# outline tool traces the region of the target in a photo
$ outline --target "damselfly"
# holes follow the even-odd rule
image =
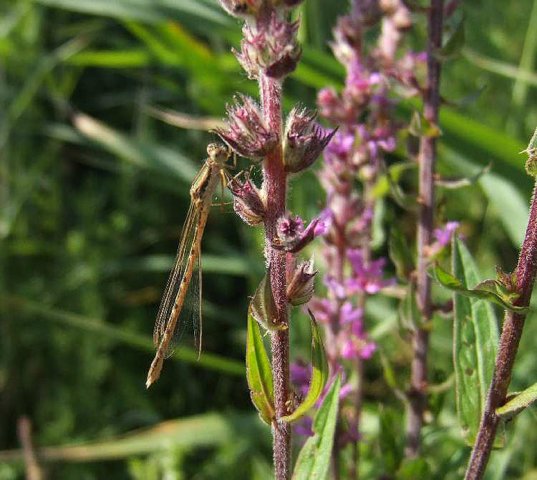
[[[227,182],[227,161],[230,156],[230,151],[222,144],[212,143],[207,146],[208,157],[192,184],[190,190],[191,203],[184,223],[175,263],[170,275],[159,309],[153,333],[153,338],[157,351],[148,372],[146,384],[147,388],[159,378],[165,358],[171,354],[183,331],[188,321],[193,321],[194,339],[200,354],[202,335],[201,312],[201,267],[200,263],[201,247],[201,241],[214,194],[220,181]],[[192,319],[185,319],[180,316],[184,306],[188,302],[187,293],[192,299]]]

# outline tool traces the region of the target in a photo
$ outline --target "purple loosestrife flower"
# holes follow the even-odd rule
[[[243,180],[238,176],[233,177],[228,184],[229,189],[233,195],[233,204],[235,212],[239,215],[244,222],[251,226],[256,226],[261,224],[265,218],[266,210],[266,201],[261,190],[259,190],[246,173]]]
[[[298,29],[298,22],[289,22],[272,11],[270,22],[246,23],[243,28],[243,39],[241,43],[241,52],[234,51],[239,62],[251,79],[257,79],[262,71],[266,76],[278,79],[282,78],[294,71],[301,55],[301,49],[295,35]]]
[[[344,328],[339,332],[338,337],[340,345],[340,353],[343,359],[349,360],[357,358],[368,359],[372,356],[376,349],[376,345],[372,342],[369,342],[363,325],[363,309],[355,308],[349,302],[345,302],[341,308],[340,317],[340,324]]]
[[[277,233],[278,237],[274,242],[276,247],[291,253],[296,253],[300,251],[316,237],[325,234],[329,227],[331,219],[330,212],[326,209],[319,216],[315,218],[305,228],[303,220],[299,217],[288,214],[280,218],[277,224]]]
[[[286,171],[290,173],[297,173],[311,166],[335,134],[336,130],[328,133],[323,130],[315,121],[316,113],[302,108],[295,107],[288,115],[284,137],[284,161]]]
[[[253,99],[244,95],[237,96],[235,105],[228,107],[227,111],[228,115],[226,128],[215,130],[222,140],[227,144],[236,152],[240,155],[249,158],[254,161],[259,161],[271,151],[278,144],[278,136],[276,132],[270,130],[264,119],[259,107]]]
[[[459,226],[459,222],[453,221],[448,221],[444,226],[440,228],[436,228],[433,233],[435,240],[426,250],[427,256],[431,259],[438,255],[447,245],[449,245]]]
[[[376,53],[380,56],[381,60],[387,65],[391,64],[394,60],[396,52],[402,38],[402,33],[411,27],[411,19],[410,12],[402,0],[381,0],[381,6],[385,14],[382,21],[381,35],[378,42],[378,48]]]
[[[445,224],[443,228],[439,228],[435,229],[433,233],[435,238],[439,245],[443,247],[449,244],[455,232],[459,226],[459,222],[454,221],[450,221]]]
[[[386,263],[386,259],[382,258],[372,261],[365,261],[364,256],[362,251],[358,249],[350,249],[347,253],[347,257],[351,264],[352,268],[352,276],[347,280],[345,285],[350,293],[360,292],[364,292],[368,294],[373,294],[377,293],[383,288],[394,284],[394,279],[383,280],[383,271]]]
[[[419,55],[397,58],[397,51],[404,33],[411,25],[410,13],[403,0],[353,0],[350,14],[338,20],[331,46],[335,56],[346,70],[345,83],[341,93],[327,87],[318,93],[318,104],[321,116],[340,127],[325,150],[323,166],[319,174],[320,181],[327,194],[327,209],[331,212],[332,222],[326,234],[323,256],[327,271],[324,280],[327,290],[327,298],[314,297],[308,305],[325,330],[327,356],[332,370],[352,367],[361,371],[357,365],[373,356],[377,346],[368,337],[364,318],[367,299],[393,283],[394,279],[386,279],[384,272],[386,259],[375,259],[372,248],[372,225],[376,204],[374,188],[382,169],[385,156],[396,149],[398,125],[394,116],[395,101],[391,96],[394,83],[405,93],[415,94],[421,90],[419,75],[415,72],[422,64]],[[340,410],[340,423],[349,425],[339,432],[338,445],[355,442],[360,438],[358,420],[360,412],[345,407]],[[359,391],[349,384],[341,400],[353,401],[356,409],[360,408]],[[364,35],[367,29],[380,23],[380,31],[375,45],[370,46]],[[357,188],[358,179],[362,184]]]

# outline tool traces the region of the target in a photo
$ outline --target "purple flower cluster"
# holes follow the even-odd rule
[[[407,95],[419,90],[420,79],[412,72],[419,72],[418,64],[424,60],[422,54],[396,58],[397,49],[404,33],[410,26],[410,13],[402,0],[354,0],[350,15],[340,18],[334,31],[333,53],[346,69],[344,89],[339,93],[332,88],[322,89],[317,96],[321,116],[340,128],[324,151],[324,163],[318,177],[327,194],[327,205],[324,215],[331,218],[326,234],[323,255],[327,273],[324,279],[327,290],[326,298],[314,297],[308,305],[325,331],[327,356],[333,373],[344,372],[346,368],[373,356],[377,346],[368,337],[364,324],[365,304],[368,297],[393,284],[394,280],[385,278],[384,269],[387,261],[383,258],[374,260],[371,247],[372,225],[376,203],[373,187],[378,178],[385,154],[395,150],[398,125],[393,119],[394,100],[387,95],[395,82]],[[359,412],[354,412],[347,421],[340,422],[340,446],[359,439],[359,429],[355,418],[359,417]],[[380,33],[375,46],[367,50],[363,34],[369,27],[381,23]],[[308,378],[297,365],[292,378],[301,389]],[[341,399],[354,397],[355,381],[344,383]],[[361,188],[356,188],[356,179],[362,180]]]

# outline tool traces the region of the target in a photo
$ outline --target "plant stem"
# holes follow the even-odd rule
[[[427,359],[429,339],[429,324],[432,316],[431,293],[431,280],[427,274],[428,260],[426,251],[432,240],[434,224],[434,176],[436,156],[437,134],[422,136],[419,154],[419,217],[417,237],[418,260],[416,285],[417,291],[417,300],[422,316],[422,326],[416,330],[412,340],[413,356],[411,368],[411,382],[409,394],[409,410],[407,424],[406,455],[413,458],[419,454],[421,429],[423,425],[423,416],[427,401],[426,393],[427,381]],[[440,94],[439,90],[441,65],[435,54],[442,44],[443,16],[443,0],[431,0],[428,17],[427,78],[427,86],[424,98],[424,118],[433,127],[437,125],[440,102]]]
[[[504,404],[511,378],[512,371],[526,316],[507,310],[505,317],[493,376],[479,430],[469,463],[465,478],[467,480],[477,480],[483,477],[500,420],[495,411]],[[535,186],[531,202],[529,221],[516,269],[517,288],[520,296],[514,303],[518,306],[529,306],[537,269],[537,211],[536,188]]]
[[[282,136],[282,122],[281,105],[282,95],[280,82],[263,75],[259,79],[262,104],[265,118],[270,128],[280,134],[280,143],[265,160],[263,169],[267,200],[265,224],[265,254],[270,270],[270,279],[273,296],[277,307],[278,317],[277,323],[284,328],[272,333],[271,341],[272,353],[272,369],[274,384],[274,396],[276,419],[273,425],[273,456],[275,475],[275,480],[287,480],[290,476],[291,430],[289,423],[277,421],[288,413],[288,402],[290,398],[289,375],[289,330],[286,289],[286,252],[273,248],[273,241],[276,235],[277,221],[285,212],[286,206],[286,174],[284,169],[281,140]]]

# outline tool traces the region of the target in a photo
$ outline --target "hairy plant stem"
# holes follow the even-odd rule
[[[277,324],[283,328],[274,332],[271,337],[272,359],[272,369],[274,384],[274,396],[276,419],[273,425],[273,455],[275,480],[287,480],[290,476],[291,430],[290,424],[277,420],[287,414],[290,396],[289,375],[289,330],[286,288],[286,255],[284,251],[273,248],[273,243],[276,233],[278,219],[286,212],[286,173],[284,169],[281,139],[282,135],[282,117],[281,108],[282,94],[280,81],[262,75],[259,80],[262,105],[265,119],[272,130],[279,133],[280,141],[277,147],[266,158],[263,165],[263,172],[267,198],[265,225],[265,256],[270,269],[270,283],[278,314]]]
[[[477,480],[483,477],[500,420],[495,411],[504,404],[511,378],[512,371],[521,337],[526,316],[507,310],[505,317],[497,354],[494,373],[477,437],[472,452],[465,477],[466,480]],[[537,270],[537,213],[536,184],[532,196],[529,219],[516,270],[517,289],[520,296],[514,303],[518,306],[529,306]]]
[[[408,413],[405,452],[408,457],[415,457],[419,454],[421,430],[423,425],[423,417],[427,402],[426,392],[428,371],[427,360],[430,322],[432,315],[431,292],[431,280],[427,273],[428,264],[427,249],[433,239],[435,190],[434,189],[434,176],[436,157],[436,134],[421,137],[419,156],[419,213],[417,237],[417,276],[416,280],[417,300],[422,316],[422,325],[415,332],[412,340],[413,358],[411,366],[410,389],[408,393],[409,409]],[[433,127],[437,125],[440,102],[439,84],[441,66],[436,54],[442,43],[443,17],[444,0],[431,0],[428,16],[427,77],[427,86],[424,98],[424,118]]]

